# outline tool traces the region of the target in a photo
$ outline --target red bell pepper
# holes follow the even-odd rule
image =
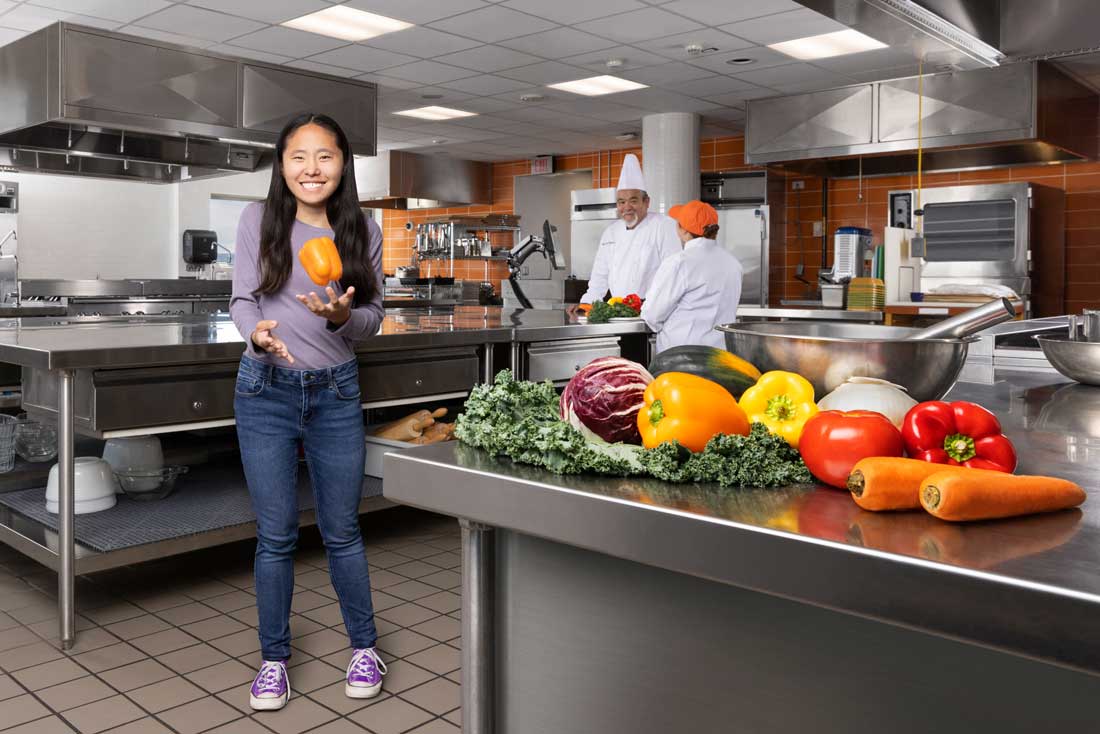
[[[1012,473],[1016,469],[1017,455],[1011,441],[1003,435],[1000,423],[993,413],[978,405],[961,401],[949,403],[941,401],[927,401],[919,404],[910,409],[902,421],[902,434],[909,457],[931,462]]]
[[[633,293],[626,296],[622,299],[622,303],[640,312],[642,305],[642,299],[636,294]]]

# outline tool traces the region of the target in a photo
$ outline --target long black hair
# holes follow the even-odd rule
[[[276,293],[281,289],[289,277],[292,268],[291,233],[295,220],[298,203],[283,178],[282,159],[289,137],[300,128],[308,124],[315,124],[333,133],[343,155],[344,163],[341,182],[326,203],[327,216],[335,234],[335,242],[342,261],[343,273],[340,282],[344,288],[355,287],[354,306],[367,301],[377,292],[376,277],[371,268],[368,245],[368,227],[359,203],[355,179],[354,158],[346,135],[335,120],[324,114],[305,113],[289,121],[281,131],[276,146],[271,181],[261,221],[259,262],[260,284],[253,295]]]

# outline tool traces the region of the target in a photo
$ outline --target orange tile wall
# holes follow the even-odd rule
[[[395,268],[412,263],[416,225],[441,215],[456,215],[514,213],[514,177],[531,173],[529,160],[492,163],[492,203],[488,205],[406,211],[383,210],[383,267],[385,273],[392,274]],[[554,171],[588,170],[592,172],[594,187],[610,187],[617,182],[625,154],[634,153],[641,159],[642,152],[640,148],[593,152],[554,157]],[[453,272],[449,261],[427,261],[421,264],[421,276],[452,276],[460,279],[491,280],[500,292],[500,281],[508,276],[503,261],[491,261],[466,260],[454,262]],[[744,164],[744,140],[740,137],[703,139],[700,145],[700,164],[702,172],[746,170],[752,168]],[[505,233],[494,237],[494,245],[511,245],[510,236]],[[413,230],[406,229],[406,223],[412,223]]]

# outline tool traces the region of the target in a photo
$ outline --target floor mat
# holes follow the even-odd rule
[[[104,552],[210,531],[255,521],[240,465],[209,465],[195,467],[178,479],[175,492],[165,499],[153,501],[136,501],[120,494],[115,507],[104,511],[75,516],[76,543]],[[58,527],[58,516],[45,511],[45,488],[35,488],[0,494],[0,503],[55,531]],[[307,474],[303,467],[298,476],[298,505],[300,510],[314,509],[315,505]],[[382,481],[372,477],[364,477],[363,497],[373,497],[382,495]]]

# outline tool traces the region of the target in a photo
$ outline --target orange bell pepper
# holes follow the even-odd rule
[[[748,418],[735,399],[724,387],[710,380],[688,373],[668,372],[658,376],[644,391],[644,405],[638,415],[638,425],[644,447],[653,448],[665,442],[675,440],[693,452],[701,452],[710,439],[718,434],[735,434],[746,435],[751,431]]]
[[[303,245],[298,254],[299,259],[311,280],[319,286],[324,286],[334,281],[339,281],[342,276],[342,262],[334,241],[326,236],[308,240]]]

